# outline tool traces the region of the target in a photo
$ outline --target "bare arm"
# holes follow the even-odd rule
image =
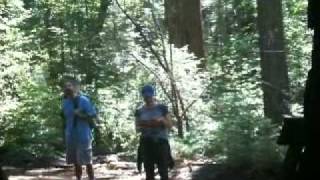
[[[142,127],[141,126],[138,118],[136,117],[135,121],[135,125],[136,133],[139,133],[140,132]]]
[[[166,128],[171,129],[173,125],[171,117],[169,113],[167,113],[164,118],[164,124]]]

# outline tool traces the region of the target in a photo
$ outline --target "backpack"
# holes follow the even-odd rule
[[[81,93],[80,92],[80,96],[84,96],[87,97],[90,103],[93,107],[96,112],[96,116],[92,118],[89,119],[89,122],[88,122],[91,129],[97,129],[98,127],[97,123],[98,124],[100,123],[100,119],[98,114],[98,110],[95,105],[91,100],[91,99],[88,95]],[[79,97],[78,97],[74,99],[73,100],[74,108],[77,109],[78,109],[79,105]],[[77,117],[75,116],[73,127],[74,125],[74,128],[77,124],[77,120],[76,119]],[[64,120],[65,118],[63,112],[61,112],[61,113],[63,117]]]
[[[85,96],[89,101],[91,105],[95,111],[96,113],[95,117],[91,118],[90,117],[89,124],[90,128],[93,129],[97,129],[98,127],[99,122],[100,124],[99,112],[97,107],[90,97],[90,96],[84,93],[80,92],[80,96]]]

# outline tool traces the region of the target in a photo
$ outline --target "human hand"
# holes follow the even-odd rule
[[[137,125],[137,127],[142,128],[153,128],[159,123],[155,121],[148,121],[146,122],[139,122]]]
[[[74,115],[82,118],[85,118],[86,116],[82,110],[81,109],[78,109],[74,110]]]
[[[80,109],[75,109],[74,112],[75,115],[80,116],[81,114],[81,113]]]
[[[158,127],[163,125],[164,123],[164,118],[162,117],[158,117],[153,119],[150,121],[150,126],[154,127]]]
[[[163,117],[157,117],[151,120],[154,120],[152,121],[159,122],[164,121],[166,119]]]

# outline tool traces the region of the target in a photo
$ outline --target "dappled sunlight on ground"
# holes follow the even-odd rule
[[[246,169],[230,169],[224,165],[211,163],[210,164],[197,161],[188,161],[187,163],[185,162],[179,163],[176,168],[170,171],[171,180],[273,180],[277,179],[275,174],[262,174],[256,177],[254,171]],[[131,162],[116,162],[118,163],[98,164],[94,165],[96,177],[97,180],[143,180],[145,179],[143,174],[138,174],[135,168],[135,163]],[[76,180],[73,176],[73,172],[72,168],[50,168],[48,169],[35,169],[22,172],[15,172],[15,175],[10,176],[9,180]],[[84,172],[83,180],[87,180],[86,174]],[[160,180],[159,176],[157,176],[156,180]]]
[[[133,162],[122,161],[115,157],[106,156],[97,158],[100,162],[94,164],[95,174],[97,180],[141,180],[145,179],[143,174],[139,174],[136,169],[136,164]],[[11,170],[10,176],[9,180],[64,180],[62,179],[74,180],[72,167],[67,167],[62,168],[33,169],[25,171],[21,170]],[[170,175],[172,178],[172,180],[189,180],[194,179],[192,175],[208,163],[204,161],[199,160],[195,161],[189,161],[185,160],[177,163],[176,168],[170,171]],[[84,174],[84,180],[87,179],[85,171],[85,167],[83,170]],[[157,180],[159,180],[159,176],[157,176]]]

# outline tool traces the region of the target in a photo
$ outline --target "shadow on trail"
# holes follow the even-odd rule
[[[192,173],[192,180],[234,180],[248,180],[243,175],[233,171],[228,171],[226,167],[224,165],[220,164],[207,164]]]
[[[230,167],[224,164],[219,164],[209,159],[188,160],[184,159],[176,160],[176,167],[170,171],[170,177],[174,180],[278,180],[276,176],[280,175],[278,170],[280,166],[276,164],[260,164],[253,167],[239,168]],[[105,155],[103,156],[98,156],[94,158],[94,166],[96,178],[98,180],[144,180],[144,173],[142,174],[137,173],[136,162],[118,155]],[[68,166],[62,162],[56,160],[50,167],[34,168],[29,169],[9,167],[4,167],[5,172],[10,176],[9,180],[69,180],[74,179],[73,166]]]
[[[254,168],[232,168],[222,164],[207,164],[194,171],[192,174],[192,180],[278,180],[280,175],[280,174],[279,170],[271,168],[260,169]]]

